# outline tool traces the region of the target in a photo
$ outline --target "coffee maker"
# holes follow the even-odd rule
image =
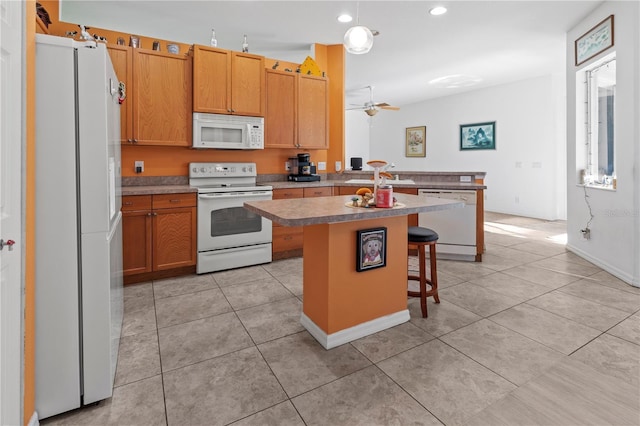
[[[314,163],[310,161],[310,155],[307,153],[301,153],[294,157],[289,158],[290,169],[293,173],[288,176],[288,181],[305,182],[321,181],[320,175],[316,174],[316,167]]]

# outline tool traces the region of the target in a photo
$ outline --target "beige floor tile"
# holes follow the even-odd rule
[[[516,260],[524,264],[534,262],[543,259],[544,257],[536,254],[525,252],[508,247],[492,244],[487,244],[485,254],[490,254],[498,256],[509,259]]]
[[[375,363],[433,339],[434,337],[409,322],[372,334],[350,343],[371,361]]]
[[[164,372],[222,355],[252,346],[253,342],[234,313],[227,313],[165,328],[159,329],[159,340],[162,368]]]
[[[461,278],[448,273],[437,269],[437,273],[438,287],[440,289],[453,286],[467,281],[463,278]],[[408,273],[414,275],[419,276],[419,267],[416,262],[416,266],[409,266]],[[419,285],[418,281],[412,280],[413,281],[408,281],[408,285],[412,290],[419,289]],[[427,278],[430,278],[431,271],[427,266],[426,273]]]
[[[517,333],[485,319],[441,337],[443,341],[504,378],[517,385],[521,385],[538,376],[564,357],[561,353],[550,349]]]
[[[464,283],[455,286],[443,289],[439,293],[441,300],[444,299],[458,306],[483,317],[489,316],[521,303],[521,300],[495,292],[484,287],[468,283]]]
[[[152,305],[144,309],[130,310],[125,308],[121,333],[121,336],[128,336],[157,330],[155,307]]]
[[[614,288],[620,290],[629,292],[635,294],[640,294],[640,287],[636,287],[629,284],[621,280],[609,273],[605,271],[601,271],[597,273],[588,277],[588,279],[593,281],[599,284]]]
[[[618,379],[600,373],[596,370],[574,359],[568,357],[544,374],[521,387],[502,400],[489,407],[468,421],[469,426],[559,425],[566,426],[599,425],[637,425],[640,417],[640,397],[638,388]]]
[[[526,241],[526,237],[523,236],[506,233],[491,225],[487,225],[485,221],[485,242],[489,244],[501,246],[505,247],[509,247],[520,244]]]
[[[631,316],[614,327],[608,331],[608,333],[633,343],[640,345],[640,315],[636,314]]]
[[[139,310],[146,310],[154,307],[153,297],[153,289],[151,281],[146,283],[134,284],[124,286],[123,293],[124,312],[131,312]]]
[[[598,336],[601,332],[573,321],[524,303],[499,313],[489,318],[491,320],[555,350],[568,355],[594,338]]]
[[[291,334],[297,333],[305,329],[300,322],[302,307],[302,303],[296,298],[292,296],[290,298],[238,311],[237,315],[252,338],[255,344],[259,344]]]
[[[576,276],[582,278],[591,276],[601,271],[601,269],[593,265],[586,265],[563,260],[556,257],[553,257],[544,259],[531,263],[530,265],[544,269]]]
[[[262,265],[263,268],[269,273],[275,277],[287,276],[294,275],[298,275],[302,276],[303,272],[303,257],[296,257],[298,258],[293,258],[275,261],[269,264]]]
[[[231,424],[233,426],[306,426],[290,401],[286,401],[264,410]]]
[[[563,261],[585,266],[590,267],[596,267],[592,263],[569,251],[564,252],[555,256],[551,257],[551,259]]]
[[[166,425],[162,377],[158,375],[153,377],[115,388],[112,397],[101,402],[97,405],[90,406],[39,422],[43,425],[90,425],[94,426],[147,425]]]
[[[518,266],[523,264],[528,263],[527,260],[521,258],[519,259],[503,257],[497,255],[489,252],[485,252],[482,257],[482,266],[491,269],[495,271],[500,271]]]
[[[364,425],[370,426],[379,425],[442,425],[439,421],[375,366],[371,366],[297,397],[291,400],[308,426]]]
[[[384,372],[442,422],[447,425],[457,425],[464,424],[465,420],[506,395],[516,387],[512,384],[439,340],[434,340],[385,360],[377,364]]]
[[[634,313],[640,309],[640,294],[634,294],[595,283],[590,280],[582,280],[563,287],[559,291],[589,300],[630,313]]]
[[[349,344],[344,345],[328,350],[324,349],[307,331],[280,338],[257,346],[288,395],[292,397],[303,393],[361,369],[371,364],[362,354]]]
[[[556,290],[536,298],[528,301],[528,304],[553,313],[604,332],[630,315],[626,312],[597,303]]]
[[[114,386],[120,386],[154,376],[161,374],[158,339],[157,333],[154,329],[154,331],[123,337],[120,340],[117,366]]]
[[[426,331],[433,336],[440,336],[465,326],[483,318],[448,301],[440,296],[441,303],[437,304],[431,298],[427,299],[428,317],[422,318],[420,303],[419,298],[411,298],[408,303],[408,307],[410,312],[410,322],[416,326]]]
[[[640,389],[640,347],[635,344],[607,334],[603,334],[578,350],[570,356],[589,365],[602,373],[616,377]]]
[[[220,287],[224,287],[232,285],[271,278],[271,275],[260,265],[234,269],[223,271],[215,272],[211,274],[215,281]]]
[[[579,276],[570,275],[545,269],[527,264],[508,269],[500,272],[522,279],[554,289],[558,288],[581,279]]]
[[[492,269],[481,266],[481,262],[468,262],[462,261],[438,260],[437,268],[439,273],[441,271],[467,281],[477,277],[490,274],[496,272]]]
[[[156,300],[156,312],[158,327],[162,328],[228,312],[232,310],[221,290],[216,287],[215,289],[169,297]]]
[[[223,287],[221,289],[234,310],[238,310],[284,299],[291,297],[292,293],[286,289],[283,285],[270,275],[266,278],[261,280]]]
[[[492,291],[499,293],[517,300],[521,302],[534,298],[550,291],[550,288],[537,284],[505,274],[498,272],[493,274],[469,280],[469,283],[480,286]]]
[[[302,274],[296,274],[291,275],[287,275],[277,276],[276,279],[279,282],[290,291],[293,295],[298,296],[303,295],[303,281]]]
[[[554,256],[562,253],[566,251],[565,245],[541,241],[527,241],[516,245],[510,246],[510,248],[543,256],[544,257]]]
[[[154,296],[156,300],[162,298],[175,296],[184,294],[191,293],[218,288],[216,283],[211,274],[204,274],[202,275],[191,275],[155,281],[153,283]]]
[[[164,374],[164,382],[168,421],[169,425],[224,425],[253,414],[286,400],[286,395],[254,346],[240,351],[175,370]]]

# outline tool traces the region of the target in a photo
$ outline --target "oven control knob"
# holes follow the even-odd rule
[[[205,171],[206,173],[206,168],[205,167],[201,167],[200,170],[200,172],[204,173]]]
[[[253,166],[249,166],[248,169],[249,172],[253,172]]]
[[[198,170],[197,167],[193,167],[192,170],[192,172],[197,173]]]

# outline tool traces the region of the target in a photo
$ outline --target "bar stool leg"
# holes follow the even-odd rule
[[[431,243],[430,248],[430,257],[431,279],[431,283],[433,295],[434,299],[436,303],[440,303],[438,292],[437,274],[436,265],[436,245]]]
[[[422,315],[425,319],[428,315],[427,311],[426,292],[426,284],[427,280],[426,275],[426,261],[425,244],[418,244],[419,258],[420,263],[419,267],[420,275],[419,279],[420,289],[420,299]]]

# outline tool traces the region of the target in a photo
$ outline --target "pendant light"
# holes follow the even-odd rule
[[[371,50],[373,43],[373,34],[367,27],[359,25],[359,3],[357,3],[356,26],[349,28],[344,36],[344,45],[348,53],[357,54],[366,54]]]

